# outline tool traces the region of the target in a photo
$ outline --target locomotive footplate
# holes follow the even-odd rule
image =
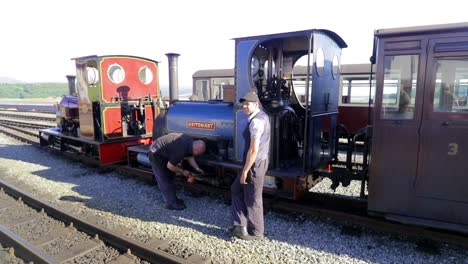
[[[101,165],[107,165],[127,161],[127,148],[131,146],[140,145],[146,145],[150,143],[152,137],[146,137],[138,136],[107,140],[106,143],[80,137],[75,137],[71,135],[63,134],[59,131],[59,128],[51,128],[49,129],[43,129],[39,130],[40,144],[42,146],[47,146],[59,149],[62,151],[69,151],[74,152],[95,158],[99,161]]]

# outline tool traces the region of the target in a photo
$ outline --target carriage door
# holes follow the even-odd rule
[[[460,202],[468,202],[468,194],[466,186],[468,178],[468,110],[467,100],[468,94],[468,38],[444,38],[429,41],[424,98],[424,109],[420,132],[421,136],[421,143],[419,152],[418,173],[416,181],[416,192],[418,196]]]

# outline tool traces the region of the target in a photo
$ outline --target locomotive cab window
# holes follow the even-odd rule
[[[88,84],[92,85],[96,84],[99,80],[99,74],[98,70],[95,67],[89,66],[86,68],[87,80]]]
[[[384,61],[384,77],[382,101],[381,118],[384,119],[414,119],[415,109],[415,102],[417,83],[417,77],[419,57],[416,55],[398,55],[394,56],[385,56]]]
[[[444,59],[439,59],[437,65],[436,79],[434,89],[433,106],[434,112],[468,112],[467,100],[468,96],[468,59],[456,59],[452,60]]]
[[[303,107],[306,103],[306,88],[307,80],[305,77],[307,74],[308,56],[310,56],[310,61],[311,65],[309,69],[311,72],[313,64],[312,61],[314,57],[313,53],[309,53],[302,56],[295,62],[294,67],[298,73],[297,76],[293,76],[292,81],[293,90],[298,102],[300,102]],[[309,94],[312,87],[312,76],[309,79]]]
[[[338,55],[335,54],[333,58],[331,70],[332,70],[332,75],[335,80],[338,75],[340,67],[340,61]]]
[[[324,72],[325,57],[324,52],[322,48],[318,48],[315,60],[316,58],[316,66],[317,74],[320,76],[322,76]]]
[[[107,73],[109,78],[113,83],[118,84],[122,82],[125,78],[125,72],[123,68],[118,64],[114,64],[110,66]]]
[[[152,82],[153,80],[153,74],[151,70],[146,66],[144,66],[140,68],[138,76],[139,76],[139,80],[144,84],[146,85]]]

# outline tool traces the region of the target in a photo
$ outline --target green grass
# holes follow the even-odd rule
[[[15,98],[0,98],[0,102],[23,103],[56,103],[60,101],[61,99],[61,97],[51,97],[49,98],[27,98],[23,99]]]
[[[38,100],[41,101],[52,98],[59,98],[63,95],[68,94],[68,85],[65,83],[18,83],[14,84],[6,83],[0,83],[0,98],[3,98],[7,100],[14,99],[33,99],[34,101]]]

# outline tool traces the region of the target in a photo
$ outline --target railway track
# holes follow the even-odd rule
[[[0,117],[4,118],[8,118],[24,120],[33,120],[40,121],[55,122],[56,120],[55,114],[51,113],[33,112],[20,112],[9,110],[0,110]]]
[[[300,214],[322,218],[327,220],[331,220],[344,224],[343,233],[350,232],[358,234],[368,229],[400,235],[416,241],[418,243],[426,241],[434,241],[456,245],[468,249],[468,237],[463,234],[402,224],[394,222],[387,221],[381,218],[368,216],[366,212],[366,200],[358,198],[340,196],[329,194],[308,193],[300,202],[294,202],[266,194],[264,198],[264,207],[271,210],[280,211],[287,214]],[[201,184],[191,185],[181,179],[176,182],[188,191],[198,194],[207,194],[221,196],[228,201],[230,200],[229,191]],[[130,176],[134,176],[149,182],[153,180],[151,171],[144,169],[127,166],[117,165],[112,165],[105,168],[115,170]],[[85,157],[80,157],[67,152],[65,156],[80,160],[87,164],[96,165],[96,162]],[[38,139],[36,135],[36,140],[21,139],[20,133],[12,131],[9,135],[26,142],[38,145]],[[65,153],[60,152],[62,156]]]
[[[62,263],[72,261],[79,263],[91,258],[96,263],[110,263],[114,264],[127,263],[200,263],[206,261],[201,256],[193,255],[186,260],[169,254],[162,249],[169,243],[163,240],[153,241],[144,244],[130,239],[121,234],[125,231],[113,232],[98,225],[98,220],[83,219],[55,206],[41,200],[5,182],[0,180],[0,240],[7,246],[14,249],[15,255],[24,260],[36,263]]]

